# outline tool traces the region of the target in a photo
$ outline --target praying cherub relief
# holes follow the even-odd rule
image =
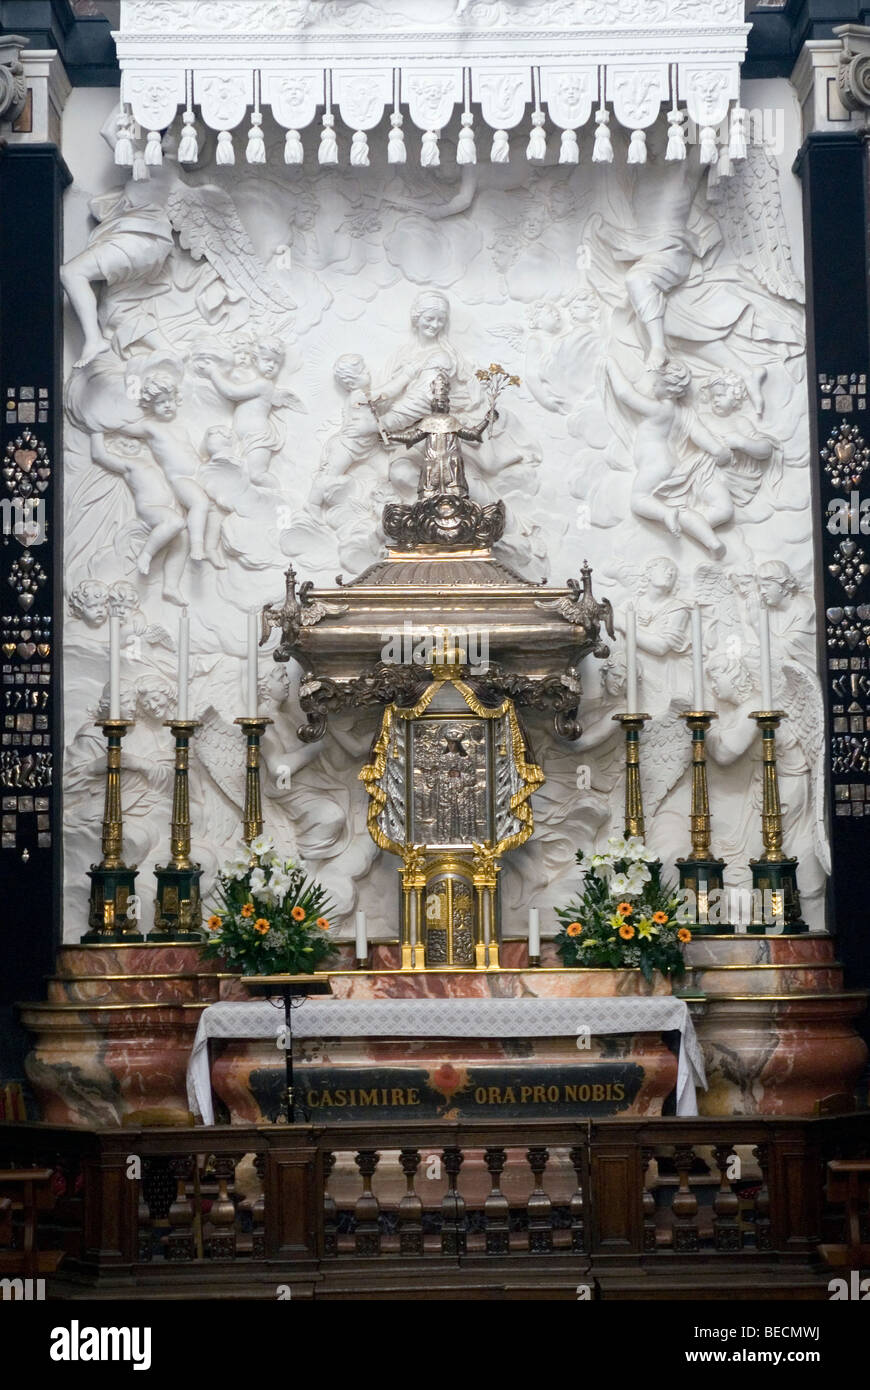
[[[211,357],[203,355],[195,360],[196,370],[210,380],[217,391],[234,406],[233,429],[240,443],[251,481],[260,486],[274,485],[277,480],[270,470],[273,455],[280,452],[285,443],[285,432],[273,413],[283,408],[304,412],[306,407],[296,395],[278,386],[278,379],[285,361],[285,348],[277,337],[266,337],[252,342],[237,354],[237,362],[246,374],[224,372]]]

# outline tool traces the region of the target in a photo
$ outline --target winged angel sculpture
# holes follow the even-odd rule
[[[267,466],[284,437],[272,418],[276,409],[304,407],[292,393],[279,390],[275,379],[283,361],[283,344],[292,330],[295,305],[278,278],[271,274],[257,253],[229,194],[217,186],[185,184],[168,156],[147,182],[134,182],[96,202],[94,214],[102,218],[86,249],[64,266],[64,284],[82,325],[86,345],[64,392],[68,420],[91,437],[88,460],[100,465],[99,483],[91,470],[73,478],[73,502],[86,506],[93,523],[87,534],[120,537],[138,531],[134,552],[136,566],[146,575],[155,556],[164,551],[164,597],[175,598],[187,555],[222,565],[216,547],[221,518],[207,480],[212,451],[202,435],[216,420],[199,383],[214,375],[210,388],[232,415],[226,427],[238,435],[236,450],[252,482],[275,486]],[[118,529],[119,490],[125,484],[136,520]],[[244,340],[247,323],[256,323],[257,344],[245,355]],[[211,371],[216,358],[232,375]],[[203,331],[211,333],[209,351],[202,349]]]
[[[312,599],[311,592],[314,586],[312,581],[305,581],[296,593],[296,573],[292,565],[285,571],[285,599],[282,605],[268,605],[261,611],[261,626],[260,647],[267,641],[273,628],[278,627],[281,632],[281,640],[274,652],[274,659],[280,662],[289,661],[302,629],[314,626],[326,617],[339,617],[348,611],[348,605]]]

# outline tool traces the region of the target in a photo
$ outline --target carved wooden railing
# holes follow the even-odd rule
[[[577,1297],[577,1290],[686,1289],[756,1287],[780,1296],[799,1285],[823,1288],[830,1274],[818,1254],[819,1244],[843,1238],[843,1210],[825,1205],[826,1164],[830,1158],[861,1158],[870,1155],[870,1115],[812,1119],[698,1118],[370,1124],[87,1130],[23,1124],[0,1125],[0,1166],[40,1164],[55,1169],[56,1207],[41,1218],[40,1245],[66,1249],[60,1278],[103,1287],[133,1287],[154,1295],[187,1285],[220,1285],[266,1297],[369,1293],[402,1296],[415,1288],[444,1292],[466,1286],[470,1268],[481,1287],[546,1287],[554,1296]]]

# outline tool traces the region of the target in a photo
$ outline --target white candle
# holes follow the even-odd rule
[[[258,718],[258,639],[257,629],[258,621],[258,611],[253,609],[248,614],[247,641],[247,718]]]
[[[692,641],[693,678],[692,707],[694,711],[699,712],[704,710],[704,697],[703,649],[700,606],[694,603],[691,615]]]
[[[626,611],[626,712],[632,714],[638,712],[638,688],[637,665],[636,632],[636,612],[633,604],[628,604]]]
[[[368,946],[366,916],[363,911],[357,911],[355,922],[355,947],[357,960],[365,960],[368,955]]]
[[[121,719],[120,698],[120,617],[115,613],[111,613],[109,619],[110,659],[110,683],[109,718],[113,720]]]
[[[187,721],[189,717],[189,654],[190,638],[189,609],[184,607],[179,619],[178,662],[177,717],[178,721]]]
[[[769,612],[766,603],[762,595],[760,606],[760,627],[759,631],[760,647],[761,704],[764,711],[769,711],[773,709],[772,698],[771,660],[770,649]]]
[[[528,953],[530,958],[540,957],[541,949],[539,910],[535,908],[529,908],[528,933]]]

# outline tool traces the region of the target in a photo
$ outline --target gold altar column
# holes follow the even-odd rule
[[[401,929],[401,970],[423,969],[425,964],[425,939],[423,917],[423,891],[425,886],[424,853],[422,846],[410,845],[403,850],[403,865],[400,871],[402,876],[403,906]]]

